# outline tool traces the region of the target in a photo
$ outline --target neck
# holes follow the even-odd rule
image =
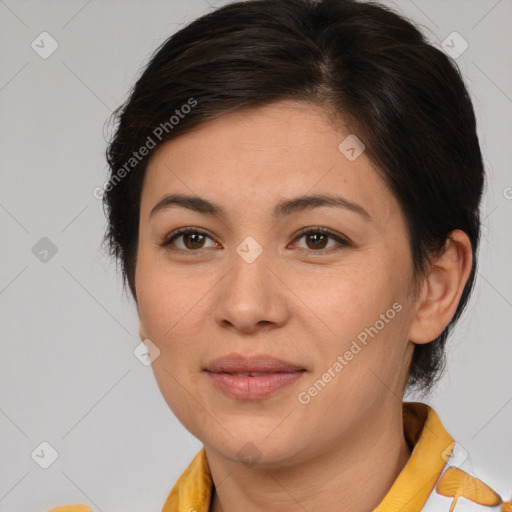
[[[205,450],[214,483],[214,491],[211,508],[212,512],[235,512],[241,510],[252,512],[264,510],[268,512],[283,512],[301,510],[321,510],[371,512],[382,500],[409,459],[410,453],[403,432],[401,402],[391,416],[388,409],[381,408],[383,416],[367,423],[364,427],[343,435],[343,439],[315,457],[302,462],[284,467],[277,466],[267,469],[249,468],[224,457],[205,445]]]

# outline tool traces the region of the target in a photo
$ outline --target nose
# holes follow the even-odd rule
[[[230,269],[216,288],[216,293],[214,308],[215,321],[223,328],[230,328],[247,334],[254,333],[260,330],[267,330],[284,326],[290,313],[286,298],[286,287],[279,275],[278,265],[272,264],[270,251],[263,250],[255,259],[247,256],[242,250],[239,252],[233,251]]]

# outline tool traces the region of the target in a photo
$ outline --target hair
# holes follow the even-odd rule
[[[106,151],[110,179],[102,191],[108,226],[103,242],[122,270],[124,287],[128,284],[136,302],[135,277],[141,191],[147,163],[155,146],[190,131],[201,123],[237,109],[258,107],[286,99],[304,101],[321,107],[345,121],[351,132],[365,143],[365,153],[398,201],[406,219],[415,279],[424,277],[429,265],[443,250],[449,233],[456,228],[464,231],[472,243],[473,265],[454,316],[439,337],[428,343],[415,345],[406,385],[427,394],[440,377],[445,366],[445,344],[450,330],[461,315],[470,295],[475,279],[480,228],[479,206],[484,182],[484,168],[477,133],[473,106],[458,67],[445,53],[431,45],[410,20],[379,3],[350,0],[251,0],[226,5],[197,19],[174,34],[156,49],[131,91],[128,100],[113,113],[115,129]],[[134,152],[144,147],[146,155],[142,157]]]

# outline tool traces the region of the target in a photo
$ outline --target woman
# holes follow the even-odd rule
[[[160,46],[137,82],[127,103],[117,112],[119,123],[107,153],[111,176],[103,190],[109,223],[105,239],[137,304],[141,333],[161,392],[179,421],[205,445],[172,489],[161,512],[187,511],[326,510],[395,512],[512,510],[510,505],[473,471],[466,451],[447,433],[435,411],[425,404],[402,402],[406,388],[428,392],[442,373],[446,338],[466,305],[474,282],[480,229],[479,209],[484,175],[472,104],[457,68],[408,21],[382,5],[345,0],[255,0],[230,4],[191,23]]]

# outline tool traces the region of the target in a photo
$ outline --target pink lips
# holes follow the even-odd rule
[[[252,400],[264,398],[299,379],[306,369],[267,355],[260,355],[249,357],[245,357],[238,354],[231,354],[214,360],[205,367],[208,376],[212,379],[215,386],[230,397],[245,400]]]

